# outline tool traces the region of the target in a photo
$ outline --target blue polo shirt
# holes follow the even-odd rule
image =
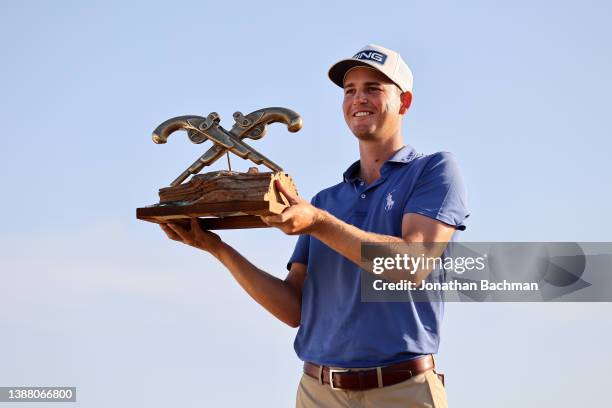
[[[361,302],[361,268],[320,241],[309,235],[300,235],[288,265],[296,261],[308,266],[302,294],[301,322],[294,344],[299,359],[325,365],[350,368],[388,365],[438,351],[440,326],[443,311],[443,302]],[[444,222],[460,230],[465,229],[464,220],[468,217],[464,184],[454,156],[446,151],[428,155],[418,153],[410,146],[405,146],[381,167],[379,179],[367,186],[359,177],[359,160],[350,166],[344,174],[343,182],[319,192],[312,200],[312,205],[327,211],[336,217],[365,231],[400,237],[403,214],[416,213]]]

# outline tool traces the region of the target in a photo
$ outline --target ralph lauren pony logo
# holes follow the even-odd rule
[[[384,65],[385,62],[388,56],[384,54],[377,51],[371,50],[363,50],[365,51],[361,51],[353,56],[354,59],[374,61],[382,65]]]
[[[393,199],[392,193],[396,190],[394,188],[394,190],[388,193],[385,198],[385,208],[384,206],[385,211],[390,211],[393,207],[395,203],[395,202]]]

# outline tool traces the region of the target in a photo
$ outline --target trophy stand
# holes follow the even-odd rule
[[[302,119],[297,113],[285,108],[272,107],[259,110],[244,116],[239,112],[234,113],[235,124],[229,132],[219,125],[220,117],[214,112],[205,117],[189,115],[169,119],[156,128],[153,134],[153,141],[158,144],[166,143],[169,135],[177,130],[185,130],[192,142],[198,144],[208,140],[215,144],[199,158],[167,187],[159,189],[159,203],[145,207],[137,208],[136,215],[138,219],[157,223],[174,222],[185,222],[196,216],[201,227],[208,230],[254,228],[262,228],[267,227],[258,216],[280,214],[289,204],[286,198],[278,192],[275,184],[280,182],[286,190],[296,193],[296,188],[290,176],[283,172],[282,168],[244,142],[245,137],[256,140],[265,136],[268,124],[278,122],[286,124],[290,132],[298,132],[302,126]],[[220,171],[198,174],[205,167],[227,154],[229,164],[229,152],[269,168],[271,172],[259,172],[256,167],[250,168],[248,172]],[[190,180],[184,182],[190,175],[194,175]]]

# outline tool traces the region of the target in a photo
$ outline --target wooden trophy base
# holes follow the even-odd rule
[[[287,199],[278,192],[275,186],[276,179],[289,191],[296,193],[296,188],[290,176],[281,172],[274,173],[270,172],[258,173],[256,168],[252,168],[246,173],[227,171],[219,171],[193,176],[188,182],[172,187],[163,188],[159,190],[160,203],[152,206],[137,208],[136,216],[139,219],[156,223],[175,222],[185,222],[196,216],[201,227],[208,230],[255,228],[263,228],[267,227],[258,216],[280,214],[289,204]]]

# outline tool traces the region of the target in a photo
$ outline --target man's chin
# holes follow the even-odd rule
[[[371,140],[373,136],[374,132],[371,126],[367,126],[361,125],[363,126],[358,126],[350,127],[351,130],[354,135],[360,140]]]
[[[371,141],[376,139],[376,137],[375,133],[369,130],[353,130],[353,133],[356,138],[363,141]]]

